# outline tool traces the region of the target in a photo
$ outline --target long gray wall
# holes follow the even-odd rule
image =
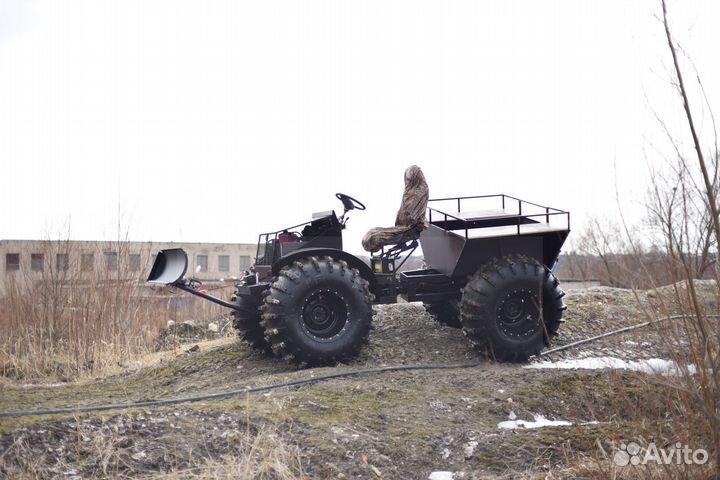
[[[119,278],[131,280],[145,280],[156,254],[161,249],[182,248],[187,252],[189,261],[188,274],[203,280],[233,279],[239,277],[255,263],[256,245],[252,244],[134,242],[19,240],[0,240],[0,291],[4,291],[8,281],[31,281],[50,276],[77,279]]]

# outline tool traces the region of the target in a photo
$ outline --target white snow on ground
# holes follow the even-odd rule
[[[571,422],[563,420],[549,420],[543,416],[533,414],[534,421],[527,421],[518,419],[515,413],[511,411],[508,416],[509,420],[498,423],[498,429],[505,429],[528,428],[528,429],[555,426],[570,426],[575,425]],[[580,422],[576,424],[581,426],[586,425],[593,425],[601,423],[597,421],[587,421],[585,422]]]
[[[531,369],[589,369],[593,370],[600,369],[622,369],[642,372],[646,373],[668,375],[672,376],[682,374],[682,369],[674,362],[669,360],[654,358],[635,361],[624,360],[616,357],[586,357],[588,358],[560,360],[556,362],[546,361],[531,364],[524,367]],[[694,374],[696,370],[694,365],[688,365],[688,370],[690,374]]]
[[[518,419],[505,421],[499,423],[497,428],[504,429],[508,429],[525,428],[529,429],[553,426],[571,426],[572,422],[561,420],[549,420],[541,415],[534,415],[534,421],[527,421]]]
[[[447,471],[435,471],[437,472],[432,472],[429,477],[428,480],[453,480],[455,475],[451,472]]]
[[[465,458],[471,458],[475,450],[479,443],[478,441],[471,440],[464,447]]]

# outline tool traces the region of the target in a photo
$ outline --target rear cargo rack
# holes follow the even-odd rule
[[[442,229],[462,236],[466,239],[518,235],[540,234],[570,230],[570,216],[569,212],[523,200],[506,194],[456,197],[433,199],[429,200],[428,215],[430,223]]]

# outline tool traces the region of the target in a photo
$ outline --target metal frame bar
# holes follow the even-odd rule
[[[564,212],[566,211],[557,208],[549,207],[525,200],[520,199],[520,198],[505,194],[494,194],[490,195],[470,196],[449,197],[445,198],[434,198],[427,201],[430,202],[435,202],[457,200],[457,201],[473,199],[478,199],[498,197],[502,198],[503,205],[503,209],[505,206],[505,198],[510,199],[540,208],[545,209],[547,208],[554,211],[559,212]]]
[[[461,213],[461,204],[462,200],[501,198],[503,211],[506,206],[506,199],[515,200],[518,205],[518,212],[514,219],[508,226],[515,224],[517,227],[517,236],[522,234],[522,226],[527,224],[520,221],[525,220],[531,220],[535,218],[544,218],[545,223],[549,224],[551,217],[562,216],[566,217],[567,230],[570,230],[570,213],[560,209],[541,205],[506,194],[496,194],[492,195],[470,196],[452,197],[431,199],[427,202],[457,201],[457,213]],[[433,212],[442,217],[445,224],[448,224],[448,219],[452,219],[460,223],[459,231],[464,228],[466,240],[468,237],[468,231],[477,228],[490,228],[481,226],[469,226],[468,224],[476,220],[468,220],[436,208],[428,207],[429,221],[433,224]],[[544,213],[523,214],[523,204],[525,204],[544,210]],[[512,219],[512,215],[508,216],[507,215],[499,216],[493,216],[483,217],[484,220]],[[540,222],[533,221],[529,224],[535,224]]]
[[[207,294],[201,292],[189,286],[188,286],[186,282],[182,280],[169,285],[177,288],[215,303],[231,309],[240,311],[241,309],[236,305],[223,300],[217,297]]]
[[[258,242],[256,252],[256,259],[261,257],[259,256],[261,244],[262,246],[263,244],[266,249],[271,235],[273,236],[272,238],[276,240],[278,239],[278,235],[286,231],[309,225],[319,219],[314,219],[309,221],[305,222],[292,226],[283,228],[279,230],[270,232],[262,233],[258,235]],[[313,237],[308,241],[312,241],[320,235]],[[263,242],[263,237],[265,238]],[[344,226],[341,227],[344,229]]]

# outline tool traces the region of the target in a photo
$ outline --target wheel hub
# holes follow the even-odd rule
[[[524,299],[511,298],[503,304],[503,315],[509,322],[514,322],[520,319],[522,314],[524,310]]]
[[[301,318],[308,333],[314,337],[324,339],[330,338],[338,334],[346,326],[348,319],[348,309],[343,299],[335,292],[324,290],[312,294],[307,300],[304,305]]]
[[[524,337],[530,335],[535,332],[539,325],[540,315],[537,299],[533,292],[527,289],[514,289],[508,291],[497,306],[497,321],[500,328],[507,335],[518,337]]]
[[[312,314],[313,322],[319,325],[323,325],[329,321],[332,315],[325,305],[318,304],[312,306]]]

